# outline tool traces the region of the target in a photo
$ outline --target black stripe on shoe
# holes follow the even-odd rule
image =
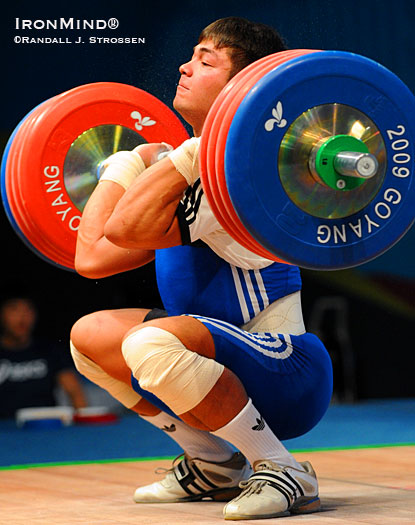
[[[196,489],[200,493],[205,493],[206,491],[207,490],[199,486],[196,482],[196,480],[195,480],[191,482],[190,482],[189,486],[190,485]]]
[[[280,492],[285,498],[286,499],[288,508],[292,505],[294,499],[295,499],[292,494],[288,492],[285,488],[278,484],[274,482],[270,481],[268,481],[269,485],[270,485],[276,490]]]
[[[219,487],[208,480],[197,466],[188,463],[186,459],[183,459],[175,468],[174,473],[177,480],[180,485],[186,493],[193,496],[210,492],[209,487],[212,489],[218,489]],[[205,483],[207,488],[200,485],[200,482]]]
[[[282,477],[288,474],[283,471],[280,476],[276,473],[268,471],[260,471],[253,474],[250,478],[250,480],[254,479],[258,480],[265,481],[275,488],[281,491],[285,491],[294,501],[296,498],[296,489],[298,488],[301,495],[304,495],[303,491],[296,481],[289,476],[289,480]],[[293,484],[290,483],[292,479]]]
[[[178,482],[185,492],[192,496],[196,494],[189,488],[189,485],[194,484],[195,478],[194,474],[190,470],[188,465],[185,459],[177,465],[173,471]],[[196,486],[199,490],[201,489]]]
[[[287,486],[292,492],[295,497],[295,495],[298,484],[294,482],[294,484],[291,484],[290,480],[285,478],[286,474],[285,472],[281,472],[279,476],[278,473],[275,477],[276,479]]]
[[[203,482],[210,487],[214,489],[219,488],[218,485],[217,485],[213,483],[208,479],[206,477],[194,463],[190,465],[192,466],[191,467],[196,474],[200,479]]]
[[[185,459],[181,461],[180,462],[176,467],[179,472],[181,476],[181,478],[185,478],[188,475],[190,471]]]
[[[291,476],[288,472],[285,472],[285,474],[294,484],[299,492],[301,496],[304,496],[304,492],[300,484],[298,483],[296,479]]]
[[[272,482],[275,481],[284,483],[290,490],[294,493],[298,484],[298,483],[293,480],[293,486],[290,481],[284,478],[286,472],[276,473],[272,471],[267,471],[263,470],[255,473],[249,478],[252,479],[264,480]]]
[[[180,485],[186,493],[192,496],[196,495],[195,494],[195,493],[191,491],[188,487],[188,484],[183,481],[178,479],[178,481]]]

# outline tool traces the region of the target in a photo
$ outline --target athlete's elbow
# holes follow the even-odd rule
[[[95,264],[90,258],[84,259],[79,257],[75,257],[74,267],[76,272],[81,276],[90,279],[98,279],[103,277],[102,272],[100,269],[99,265]]]
[[[93,279],[99,278],[98,275],[99,274],[98,269],[93,263],[92,265],[90,260],[86,260],[80,257],[75,257],[74,266],[76,272],[83,277]]]
[[[117,246],[123,246],[124,241],[127,237],[128,231],[124,223],[117,217],[111,216],[106,222],[104,226],[104,236],[108,241]]]
[[[90,279],[100,279],[108,276],[112,274],[108,270],[103,262],[103,257],[97,257],[92,253],[85,254],[83,253],[76,253],[74,261],[74,268],[77,273],[81,276]]]
[[[181,240],[180,236],[172,235],[172,232],[161,228],[155,223],[153,227],[141,228],[134,228],[130,229],[126,228],[120,229],[114,229],[107,225],[105,229],[104,234],[108,241],[121,248],[134,249],[152,250],[165,248],[181,244]]]
[[[108,241],[117,246],[122,248],[135,249],[146,248],[148,247],[143,245],[143,236],[139,232],[140,230],[139,225],[135,224],[133,228],[127,224],[117,221],[109,219],[106,224],[104,230],[104,235]]]

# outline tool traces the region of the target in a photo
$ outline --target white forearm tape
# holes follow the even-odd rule
[[[202,356],[187,349],[177,337],[165,330],[155,327],[149,326],[140,329],[127,337],[122,344],[122,350],[125,361],[142,388],[154,394],[166,404],[178,415],[188,412],[202,401],[214,386],[224,370],[224,366],[211,359]]]
[[[169,158],[173,163],[176,169],[186,180],[189,185],[192,185],[199,177],[199,167],[198,156],[200,140],[200,137],[194,137],[185,141],[181,145],[168,155]]]
[[[76,369],[83,375],[93,382],[107,391],[116,399],[126,407],[130,408],[134,406],[142,399],[140,395],[133,390],[132,387],[125,383],[111,377],[98,365],[77,350],[71,341],[70,343],[70,348],[72,356]]]
[[[137,151],[133,150],[134,151],[119,151],[105,159],[102,166],[103,173],[100,177],[99,182],[108,181],[114,182],[122,186],[126,190],[130,186],[137,176],[141,174],[146,169],[146,165]]]
[[[301,295],[299,290],[274,302],[243,326],[241,328],[249,332],[267,332],[300,335],[306,332],[303,318],[301,304]]]

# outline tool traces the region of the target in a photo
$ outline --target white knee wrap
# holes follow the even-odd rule
[[[224,366],[211,359],[207,358],[187,349],[176,336],[165,330],[155,327],[147,326],[129,335],[123,342],[122,351],[127,364],[142,388],[147,390],[157,396],[177,414],[182,414],[189,411],[202,401],[216,383],[223,371]]]
[[[130,408],[136,405],[142,397],[132,389],[132,387],[108,375],[101,367],[79,352],[75,347],[71,341],[70,343],[71,353],[77,370],[83,375],[99,386],[107,391],[116,399],[126,407]]]

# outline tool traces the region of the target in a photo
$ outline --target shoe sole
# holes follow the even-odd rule
[[[295,505],[290,508],[289,511],[292,514],[303,514],[316,512],[320,509],[321,505],[320,499],[317,497],[311,500],[306,498],[303,502],[301,497],[296,501]]]
[[[320,500],[318,497],[311,500],[309,499],[304,499],[302,504],[300,497],[296,502],[296,506],[281,512],[268,514],[256,515],[240,515],[228,516],[224,515],[224,520],[243,520],[264,519],[281,517],[285,517],[291,514],[308,514],[319,511],[321,505]]]
[[[227,502],[240,495],[243,490],[238,487],[234,488],[228,489],[217,489],[203,493],[203,494],[194,495],[182,498],[173,499],[165,500],[138,500],[134,499],[135,503],[142,504],[177,503],[202,501],[203,500],[212,500],[218,502]]]

